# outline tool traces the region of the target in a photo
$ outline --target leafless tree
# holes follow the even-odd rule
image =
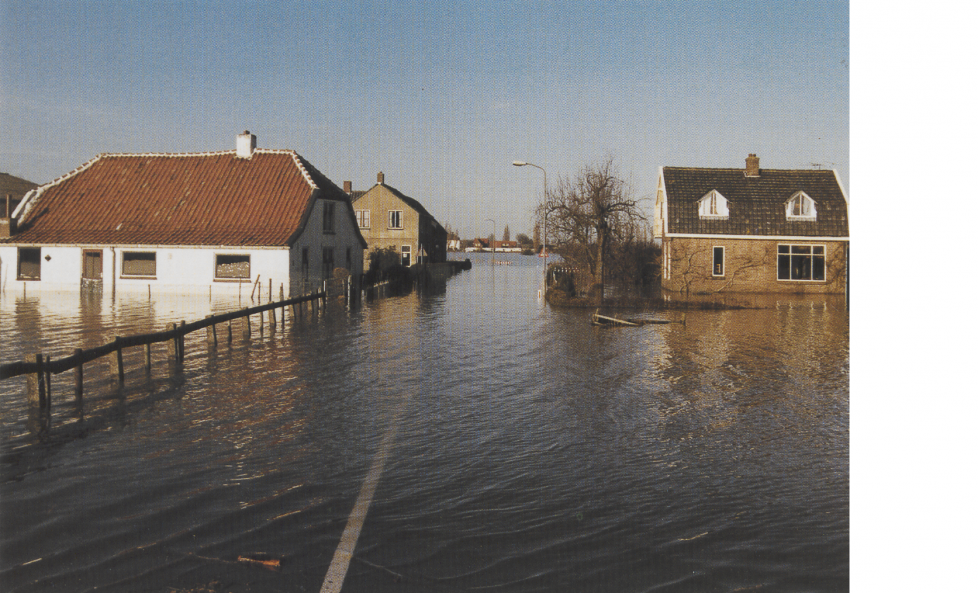
[[[584,165],[574,177],[560,177],[555,185],[549,188],[543,205],[538,208],[538,218],[547,224],[548,241],[556,245],[560,254],[566,258],[586,264],[603,298],[604,283],[607,258],[614,243],[625,239],[637,225],[648,221],[639,208],[639,200],[633,197],[631,188],[620,176],[612,157],[595,165]]]

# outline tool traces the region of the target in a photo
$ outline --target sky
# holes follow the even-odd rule
[[[0,1],[0,170],[39,183],[51,181],[103,152],[200,152],[232,149],[235,135],[247,129],[258,135],[258,147],[295,149],[338,185],[350,179],[355,189],[368,189],[382,170],[388,184],[421,201],[438,220],[470,238],[491,233],[490,218],[518,233],[532,234],[533,210],[543,194],[543,175],[538,169],[512,167],[513,160],[527,160],[547,170],[548,182],[576,173],[584,165],[612,158],[650,213],[659,166],[742,167],[749,152],[759,155],[762,168],[836,168],[847,190],[849,170],[849,5],[837,1],[707,2],[242,2]]]

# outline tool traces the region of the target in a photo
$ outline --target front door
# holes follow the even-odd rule
[[[411,245],[403,245],[401,249],[401,265],[409,268],[412,264],[411,259]]]
[[[84,250],[83,255],[82,280],[82,286],[88,288],[101,289],[103,271],[102,254],[102,250]]]

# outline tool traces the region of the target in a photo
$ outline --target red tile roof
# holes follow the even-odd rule
[[[235,151],[195,154],[105,154],[97,157],[72,172],[36,190],[19,213],[17,233],[6,242],[37,244],[84,244],[218,246],[288,246],[301,229],[316,196],[348,203],[350,197],[293,151],[258,149],[250,159],[236,157]]]

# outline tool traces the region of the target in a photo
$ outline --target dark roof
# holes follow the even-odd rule
[[[727,169],[663,167],[668,213],[668,234],[704,234],[833,237],[848,237],[848,203],[834,171],[828,170],[789,170],[761,169],[758,177],[746,177],[743,169]],[[698,201],[712,190],[716,190],[728,200],[729,216],[726,220],[700,219],[698,212]],[[816,220],[788,220],[785,214],[785,204],[797,191],[803,191],[816,203]]]
[[[4,199],[6,195],[10,194],[14,200],[19,200],[25,194],[32,189],[36,188],[37,184],[21,178],[5,173],[0,172],[0,199]]]
[[[238,158],[234,151],[194,154],[102,154],[68,174],[37,189],[19,217],[17,233],[5,242],[42,244],[191,245],[228,246],[289,246],[300,232],[317,197],[350,203],[347,195],[294,151],[257,149],[251,158]]]

